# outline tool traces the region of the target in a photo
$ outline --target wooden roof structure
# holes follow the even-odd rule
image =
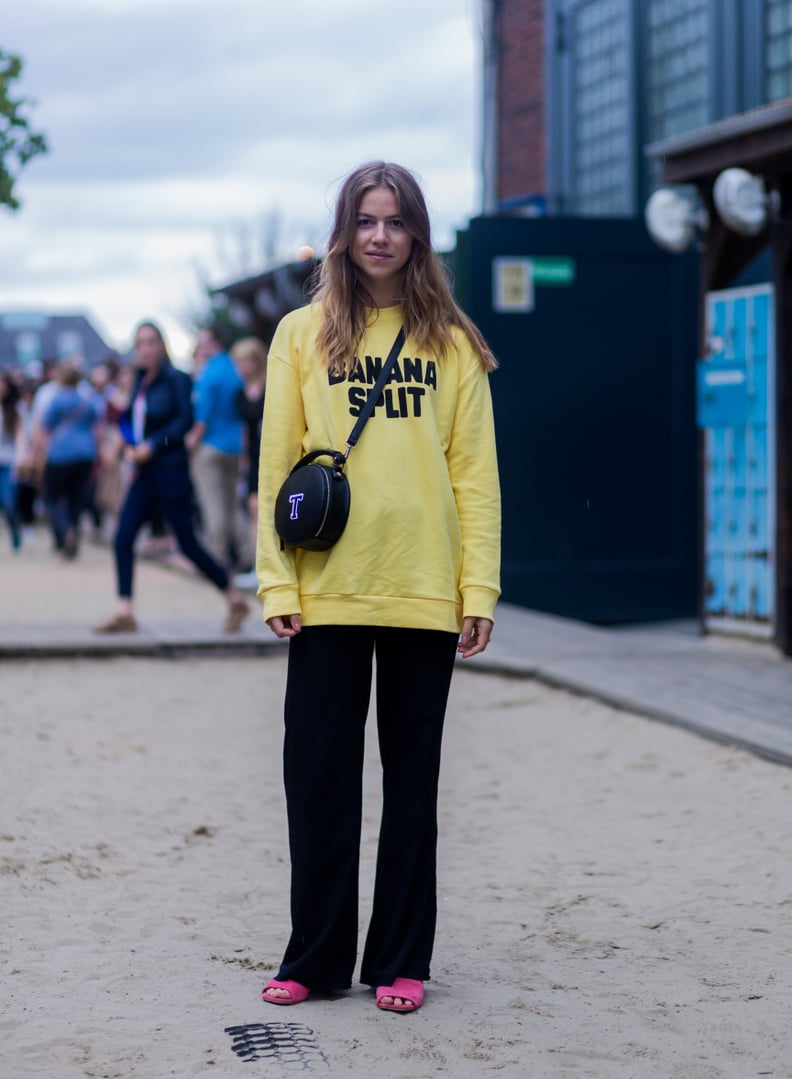
[[[228,301],[241,307],[244,313],[244,322],[251,332],[269,342],[280,319],[291,310],[302,306],[308,302],[311,286],[320,264],[318,259],[313,258],[279,265],[257,275],[229,283],[212,291],[227,297]]]

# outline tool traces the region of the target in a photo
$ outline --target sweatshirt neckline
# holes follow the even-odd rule
[[[391,323],[402,320],[402,309],[400,304],[395,305],[383,308],[367,308],[367,327],[371,327],[385,323]]]

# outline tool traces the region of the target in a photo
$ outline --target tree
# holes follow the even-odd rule
[[[20,57],[0,50],[0,204],[17,211],[21,203],[15,194],[15,185],[19,173],[33,157],[49,152],[46,137],[42,134],[33,132],[23,110],[34,102],[26,98],[14,99],[11,95],[11,86],[21,75],[23,63]]]

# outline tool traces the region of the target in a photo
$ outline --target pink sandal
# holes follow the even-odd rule
[[[414,1011],[421,1007],[424,997],[424,987],[422,981],[399,977],[395,979],[393,985],[376,987],[376,1002],[379,1009],[401,1012],[409,1012]],[[383,1003],[383,997],[400,998],[408,1003],[397,1004],[393,1003]]]
[[[310,994],[310,989],[302,984],[292,980],[285,980],[271,979],[262,990],[262,999],[273,1004],[284,1005],[298,1004],[307,1000]],[[289,997],[279,997],[270,995],[267,991],[272,988],[280,989],[288,992]]]

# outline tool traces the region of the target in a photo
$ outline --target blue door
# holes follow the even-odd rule
[[[705,620],[708,629],[725,632],[741,632],[756,636],[772,636],[774,592],[774,511],[775,501],[773,405],[774,385],[773,290],[768,284],[749,288],[711,292],[707,298],[707,326],[708,356],[698,364],[698,423],[705,431]]]

